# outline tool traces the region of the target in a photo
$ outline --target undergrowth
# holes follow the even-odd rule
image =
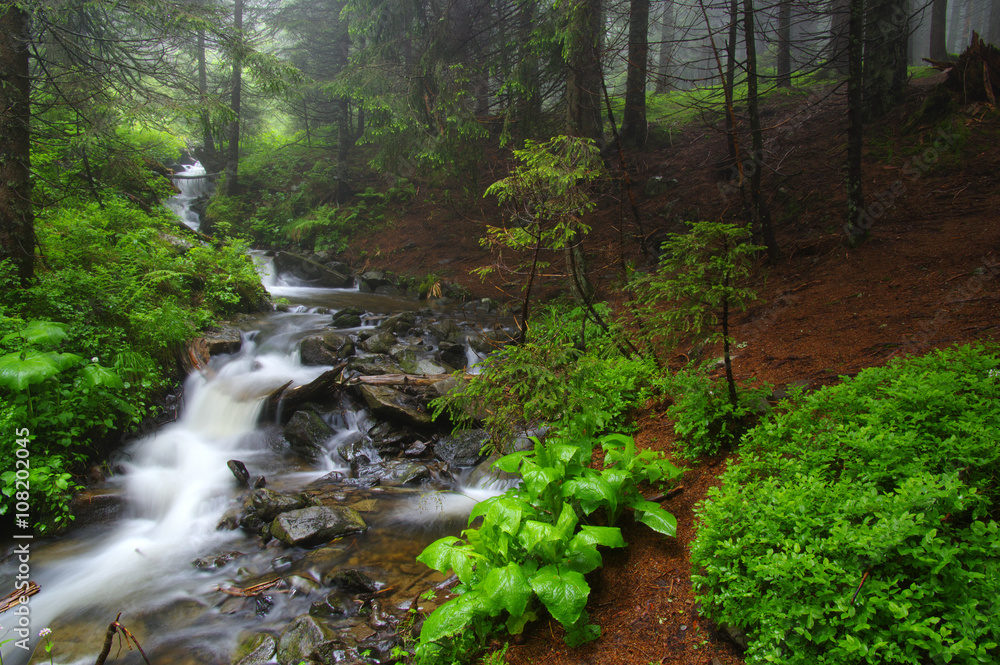
[[[784,413],[759,425],[745,440],[740,463],[732,466],[700,510],[701,526],[691,554],[696,589],[705,611],[713,620],[745,628],[750,638],[747,663],[854,665],[861,663],[991,663],[1000,660],[1000,531],[997,521],[1000,492],[1000,359],[993,348],[965,346],[864,370],[856,377],[784,404]]]

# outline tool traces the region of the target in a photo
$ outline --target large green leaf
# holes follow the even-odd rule
[[[532,520],[526,520],[523,525],[518,537],[525,549],[530,552],[536,548],[539,543],[558,540],[559,536],[554,526],[548,523]]]
[[[23,338],[26,343],[42,347],[49,346],[54,346],[67,337],[66,329],[68,324],[34,320],[28,323],[23,331],[11,333],[4,336],[1,341],[5,343]]]
[[[484,612],[485,608],[476,591],[471,591],[438,607],[425,621],[422,627],[420,638],[424,643],[437,641],[466,629],[478,615]]]
[[[519,470],[521,463],[524,458],[533,454],[532,450],[526,450],[513,453],[504,456],[494,462],[492,468],[508,473],[515,473]]]
[[[578,549],[584,547],[589,547],[602,546],[614,548],[626,547],[626,543],[623,538],[620,529],[616,527],[607,527],[584,525],[579,532],[575,535],[570,544],[570,549]]]
[[[493,569],[486,577],[481,587],[485,603],[490,610],[490,615],[497,615],[501,609],[505,610],[511,615],[517,617],[523,614],[532,595],[532,588],[519,564],[512,562],[505,567]]]
[[[539,466],[529,460],[525,460],[521,468],[522,477],[524,482],[524,486],[530,496],[541,496],[547,486],[558,481],[562,477],[557,469],[550,467],[545,467]]]
[[[467,584],[471,582],[475,559],[481,556],[459,538],[450,536],[440,539],[430,544],[418,556],[416,560],[445,574],[449,569],[453,569],[460,580]]]
[[[581,477],[571,479],[565,483],[562,489],[563,497],[578,500],[584,513],[589,515],[600,507],[607,507],[610,513],[614,513],[617,508],[617,498],[614,490],[605,478],[592,469],[586,469]]]
[[[672,537],[676,536],[676,518],[657,504],[649,501],[639,500],[629,504],[635,511],[635,516],[637,520],[645,524],[654,530],[665,535]]]
[[[95,363],[91,363],[84,367],[81,374],[83,382],[87,387],[106,387],[118,389],[124,389],[124,384],[118,375],[112,370],[101,366]]]
[[[14,390],[23,390],[34,384],[38,383],[61,372],[63,368],[62,356],[70,354],[56,354],[34,350],[29,350],[24,353],[23,359],[20,352],[6,354],[0,357],[0,384]]]
[[[501,530],[511,535],[515,535],[520,527],[522,516],[522,502],[510,496],[502,495],[491,502],[486,515],[486,521],[498,525]]]
[[[565,626],[572,625],[577,621],[585,607],[589,595],[590,589],[581,573],[571,570],[561,570],[552,564],[541,569],[532,577],[530,582],[532,588],[555,619]]]

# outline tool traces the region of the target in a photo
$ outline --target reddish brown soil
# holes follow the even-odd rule
[[[959,120],[958,149],[933,153],[938,133],[932,126],[903,131],[917,116],[928,91],[941,79],[924,79],[911,85],[907,100],[889,118],[868,130],[864,185],[869,203],[881,201],[887,210],[872,223],[870,240],[854,250],[843,246],[846,119],[842,94],[793,98],[767,109],[768,160],[779,167],[763,174],[783,258],[775,267],[760,266],[754,279],[762,298],[738,319],[734,335],[741,343],[734,362],[738,379],[756,377],[776,385],[805,380],[817,387],[891,358],[965,341],[1000,338],[1000,299],[996,280],[1000,265],[1000,116],[986,107],[963,108]],[[559,626],[542,620],[509,648],[507,663],[681,664],[742,663],[739,651],[701,619],[691,589],[688,549],[697,527],[696,508],[730,461],[722,457],[691,467],[682,478],[683,492],[663,504],[678,517],[677,539],[663,539],[644,527],[625,524],[627,550],[606,552],[604,567],[592,576],[591,618],[604,629],[600,640],[572,651],[562,643]],[[453,208],[416,201],[389,232],[368,237],[358,246],[371,265],[418,277],[434,272],[483,296],[500,296],[505,278],[486,284],[467,272],[492,260],[478,244],[484,222],[497,223],[500,218],[493,200],[468,200]],[[645,235],[678,229],[678,219],[715,219],[726,213],[716,175],[726,147],[717,131],[693,128],[674,138],[672,147],[656,143],[628,155]],[[593,222],[587,248],[606,297],[611,297],[623,260],[643,265],[629,208],[608,195]],[[672,453],[673,433],[662,404],[651,404],[637,417],[639,445]],[[642,186],[653,174],[679,180],[677,188],[654,199],[642,196]]]

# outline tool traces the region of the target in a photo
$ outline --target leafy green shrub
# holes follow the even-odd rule
[[[625,416],[629,410],[659,390],[660,373],[651,359],[622,357],[616,346],[617,333],[605,331],[591,324],[585,352],[580,350],[579,330],[584,329],[584,309],[550,306],[531,323],[536,342],[508,346],[483,360],[480,374],[471,379],[464,391],[452,393],[432,402],[436,418],[445,412],[457,425],[469,425],[475,416],[485,414],[485,425],[491,436],[491,442],[499,451],[509,451],[519,435],[543,423],[579,436],[594,436],[610,430],[626,428]],[[598,306],[605,313],[607,306]]]
[[[798,399],[785,413],[758,426],[745,440],[741,462],[729,469],[700,511],[702,524],[692,548],[695,586],[706,613],[715,620],[744,628],[750,636],[747,663],[855,665],[859,663],[988,663],[1000,660],[1000,528],[996,522],[1000,483],[1000,362],[995,351],[966,345],[864,371],[854,378]]]
[[[751,418],[759,409],[765,394],[770,390],[766,387],[753,389],[746,386],[739,388],[736,408],[730,402],[725,381],[711,378],[706,365],[700,368],[683,368],[667,381],[666,391],[673,396],[673,402],[666,414],[675,419],[674,430],[680,436],[685,456],[689,458],[715,454],[720,448],[727,448],[736,443]]]
[[[536,440],[534,449],[506,455],[493,465],[499,470],[523,475],[523,486],[477,504],[470,515],[469,524],[482,517],[480,527],[463,531],[463,538],[447,537],[431,543],[417,559],[438,571],[454,570],[461,584],[453,590],[460,595],[435,610],[423,625],[416,653],[419,663],[451,662],[503,625],[510,634],[517,634],[545,608],[566,630],[565,639],[572,647],[599,637],[601,628],[590,623],[585,609],[590,589],[583,575],[601,566],[602,557],[596,546],[622,547],[626,544],[614,524],[625,506],[634,509],[637,520],[670,537],[676,532],[676,519],[657,504],[644,500],[636,485],[641,482],[672,482],[682,471],[652,451],[637,452],[633,439],[619,434],[602,438],[605,467],[599,471],[588,467],[596,441],[591,439],[554,438],[544,443]],[[580,523],[597,510],[604,510],[609,526],[596,526]]]

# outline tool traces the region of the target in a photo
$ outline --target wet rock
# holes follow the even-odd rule
[[[418,458],[423,457],[428,454],[429,450],[428,443],[421,441],[415,441],[403,451],[403,456],[407,458]]]
[[[330,365],[336,365],[337,361],[353,355],[355,351],[354,343],[347,336],[331,331],[327,331],[318,334],[307,336],[300,341],[300,356],[302,364],[307,366]]]
[[[409,332],[416,322],[416,315],[412,312],[403,312],[388,317],[381,322],[378,327],[381,330],[400,335]]]
[[[356,646],[352,644],[348,644],[342,639],[337,639],[325,642],[317,646],[316,653],[321,662],[325,665],[366,665],[372,661],[366,659],[362,659]]]
[[[311,657],[319,644],[332,638],[334,634],[325,624],[307,614],[299,616],[282,631],[276,650],[277,660],[280,665],[298,665],[300,661]]]
[[[219,330],[207,333],[202,338],[210,355],[217,355],[238,352],[242,346],[242,337],[239,330],[230,326],[223,326]]]
[[[349,593],[357,594],[376,593],[386,585],[377,581],[365,572],[359,569],[346,569],[337,571],[329,571],[323,581],[325,585],[333,587]]]
[[[361,317],[364,311],[355,307],[348,307],[334,313],[332,317],[332,325],[336,328],[355,328],[362,325]]]
[[[324,451],[323,444],[333,436],[334,432],[315,412],[308,410],[299,410],[293,415],[284,429],[284,436],[294,452],[309,461],[314,461],[320,457]]]
[[[357,439],[355,441],[343,444],[337,448],[337,453],[339,457],[351,467],[364,466],[381,462],[382,458],[378,451],[370,442],[363,439]]]
[[[475,467],[485,456],[481,451],[491,438],[484,430],[467,430],[444,437],[435,444],[435,456],[444,461],[451,467]]]
[[[461,341],[462,332],[454,321],[448,320],[430,323],[426,326],[428,331],[441,342],[448,342],[455,343]]]
[[[198,568],[204,570],[209,570],[221,568],[237,558],[244,556],[244,553],[237,551],[225,551],[213,556],[202,557],[194,560],[193,565]]]
[[[249,488],[249,481],[250,475],[244,463],[238,460],[228,460],[227,465],[241,487]]]
[[[393,626],[397,623],[395,616],[385,610],[380,600],[374,598],[365,603],[361,613],[367,616],[367,623],[373,630],[380,631],[384,630]]]
[[[358,286],[360,291],[364,293],[368,293],[375,292],[379,287],[392,285],[391,279],[383,271],[367,271],[357,277]]]
[[[277,641],[272,635],[264,633],[256,633],[241,641],[234,654],[231,661],[232,665],[263,665],[268,662],[275,656],[277,649]]]
[[[426,409],[416,398],[387,386],[369,385],[362,384],[357,387],[373,415],[381,419],[395,422],[420,428],[429,426],[432,422],[430,413]]]
[[[426,395],[428,399],[434,399],[448,394],[461,392],[465,390],[467,382],[461,379],[454,377],[449,377],[440,381],[434,383],[429,386],[426,391]]]
[[[263,526],[271,522],[279,515],[284,512],[300,509],[312,505],[312,501],[303,495],[284,495],[270,489],[262,488],[250,492],[244,500],[243,506],[237,522],[243,528],[253,533],[259,533]]]
[[[74,496],[71,506],[72,513],[75,517],[74,526],[82,526],[96,524],[108,524],[118,519],[124,514],[125,501],[120,489],[111,488],[86,488]]]
[[[343,617],[355,616],[359,612],[359,603],[342,590],[336,589],[327,594],[323,599],[313,602],[308,613],[313,616],[322,618]]]
[[[350,508],[321,506],[314,506],[307,508],[282,513],[271,524],[271,535],[287,545],[306,546],[324,543],[341,536],[366,530],[367,525],[358,513]]]
[[[266,485],[266,478],[263,476],[258,476],[253,484],[253,488],[256,489],[264,488]]]
[[[330,288],[345,288],[350,286],[352,281],[350,276],[336,271],[317,262],[298,255],[287,252],[276,252],[274,259],[274,266],[279,273],[289,274],[299,279],[304,280],[315,286]]]
[[[260,594],[256,596],[254,604],[254,614],[258,617],[264,617],[273,609],[275,602],[272,596]]]
[[[458,369],[466,368],[467,362],[467,354],[465,345],[460,343],[440,342],[437,356],[441,362],[450,367]]]
[[[362,349],[370,353],[383,354],[387,354],[392,346],[396,344],[396,336],[389,332],[382,331],[372,335],[363,341],[361,345]]]
[[[509,342],[510,338],[506,332],[502,330],[492,330],[470,335],[468,341],[472,349],[478,353],[483,355],[487,355],[500,349],[505,344]]]
[[[385,357],[377,356],[352,358],[348,362],[345,372],[355,373],[362,376],[371,376],[401,373],[401,368],[395,363]]]
[[[417,485],[432,479],[432,475],[426,465],[406,460],[391,460],[382,463],[356,467],[355,473],[359,477],[377,477],[381,483],[405,485]]]
[[[369,429],[366,435],[375,449],[382,455],[393,455],[404,449],[410,442],[417,438],[416,432],[387,422],[381,422]]]

